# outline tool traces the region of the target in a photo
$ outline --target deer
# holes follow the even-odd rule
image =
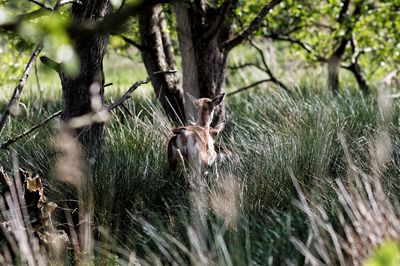
[[[176,170],[178,167],[182,169],[188,168],[197,173],[207,173],[206,169],[213,165],[217,157],[217,153],[214,146],[215,139],[224,128],[225,126],[225,121],[218,124],[212,128],[210,125],[213,119],[215,109],[223,100],[225,95],[223,92],[212,99],[206,98],[196,99],[188,93],[188,97],[195,106],[197,119],[193,125],[174,128],[172,130],[173,135],[168,142],[168,162],[172,170]]]

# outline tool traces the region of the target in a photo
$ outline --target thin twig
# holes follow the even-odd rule
[[[267,38],[279,41],[283,41],[299,45],[300,46],[307,52],[311,54],[313,53],[313,50],[311,46],[305,42],[303,42],[297,39],[295,39],[286,35],[267,34],[265,34],[264,37]]]
[[[7,149],[9,145],[10,145],[14,143],[20,139],[26,136],[39,128],[44,125],[51,120],[61,114],[61,110],[57,112],[48,117],[38,124],[34,126],[22,133],[18,135],[13,138],[11,138],[5,142],[0,146],[0,149]]]
[[[12,108],[13,108],[19,99],[20,96],[30,72],[31,68],[37,57],[43,48],[41,43],[38,43],[35,48],[30,58],[20,79],[18,84],[14,90],[13,94],[4,113],[1,117],[0,122],[0,135],[6,124]]]
[[[270,79],[264,79],[253,83],[247,86],[241,88],[237,90],[230,93],[227,93],[227,97],[228,97],[241,92],[249,89],[259,85],[263,83],[269,82],[273,82],[272,79],[268,78]]]

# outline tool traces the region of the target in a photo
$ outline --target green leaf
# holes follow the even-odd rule
[[[366,262],[365,266],[395,266],[400,265],[400,246],[398,242],[390,241],[386,241],[377,248],[371,256]]]

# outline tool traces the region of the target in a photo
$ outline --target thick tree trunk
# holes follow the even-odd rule
[[[195,53],[197,65],[200,97],[205,97],[212,98],[221,93],[225,93],[226,70],[227,54],[220,49],[217,39],[213,38],[208,42],[204,43],[200,43],[196,46]],[[226,120],[226,101],[223,101],[223,103],[219,105],[215,111],[212,126]]]
[[[192,22],[189,16],[189,13],[185,3],[177,0],[174,4],[174,9],[176,17],[176,24],[178,38],[182,61],[182,65],[183,87],[184,91],[196,98],[200,98],[200,93],[198,77],[198,71],[196,63],[196,57],[194,51],[194,44],[192,34]],[[195,108],[189,99],[187,93],[184,94],[185,100],[186,121],[195,121]]]
[[[100,100],[100,104],[103,105],[104,85],[103,60],[108,42],[108,35],[104,34],[95,34],[91,35],[84,35],[72,36],[74,47],[80,61],[79,72],[76,76],[71,76],[61,71],[60,75],[62,86],[62,112],[61,116],[62,120],[68,121],[72,118],[81,116],[92,112],[92,98],[95,97]],[[76,22],[80,23],[86,20],[101,20],[112,11],[109,1],[105,0],[91,0],[78,4],[73,3],[72,13]],[[76,128],[75,133],[79,140],[88,151],[101,145],[103,138],[103,123],[93,123],[90,127]]]
[[[241,33],[233,37],[233,27],[234,11],[238,3],[238,1],[223,0],[217,8],[215,1],[200,0],[189,2],[175,1],[174,4],[179,45],[182,59],[183,83],[184,91],[188,92],[195,97],[206,97],[211,98],[221,93],[225,92],[226,68],[228,54],[232,48],[238,45],[244,41],[257,29],[261,26],[262,22],[271,9],[281,1],[279,0],[273,0],[262,7],[259,13]],[[214,114],[214,118],[211,127],[222,121],[226,121],[226,100],[218,108]],[[194,113],[191,105],[187,103],[187,117],[192,118]]]
[[[160,71],[164,71],[172,69],[176,69],[174,56],[172,52],[171,41],[167,33],[167,29],[162,7],[161,5],[157,5],[142,12],[139,17],[139,25],[143,49],[141,51],[142,57],[148,73],[150,75],[155,72]],[[155,75],[151,80],[156,94],[168,115],[170,117],[176,122],[185,122],[184,110],[182,94],[178,87],[178,76],[174,74]]]
[[[174,6],[175,10],[178,36],[182,60],[183,82],[183,86],[184,90],[196,98],[205,97],[212,98],[221,93],[225,92],[226,66],[227,56],[229,51],[222,48],[222,43],[229,38],[231,24],[224,25],[220,25],[220,30],[213,35],[204,39],[202,34],[211,28],[219,13],[205,15],[208,11],[206,8],[205,1],[200,1],[189,10],[184,3],[176,2]],[[226,102],[224,101],[217,109],[214,114],[214,118],[211,127],[222,121],[226,121]],[[193,120],[194,108],[186,98],[187,118]]]

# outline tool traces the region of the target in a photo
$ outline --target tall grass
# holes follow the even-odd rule
[[[144,265],[170,264],[179,265],[230,265],[303,264],[306,260],[290,239],[297,239],[306,243],[311,231],[307,215],[294,204],[298,194],[291,178],[291,170],[306,198],[325,206],[327,217],[335,227],[340,225],[336,215],[340,206],[335,189],[336,179],[347,182],[348,165],[345,152],[338,136],[345,135],[348,154],[355,166],[366,172],[371,172],[370,164],[372,139],[382,131],[382,112],[374,95],[364,96],[351,87],[337,98],[317,91],[321,89],[308,84],[301,87],[293,95],[257,89],[227,98],[231,121],[231,134],[221,138],[240,156],[240,164],[229,162],[219,165],[218,170],[211,173],[201,192],[189,188],[185,175],[170,171],[167,164],[166,147],[171,125],[155,99],[137,96],[128,104],[133,118],[119,110],[115,112],[106,127],[106,140],[103,148],[96,157],[84,163],[83,175],[90,180],[93,205],[93,216],[91,226],[93,241],[93,253],[89,260],[99,263],[127,263],[136,261]],[[60,170],[55,165],[62,163],[62,152],[58,147],[58,123],[54,122],[11,146],[17,153],[21,167],[42,175],[49,195],[60,207],[71,208],[73,201],[84,202],[85,195],[77,194],[77,188],[60,179]],[[395,101],[389,121],[385,122],[385,129],[394,148],[384,169],[379,173],[382,179],[383,189],[393,199],[398,199],[399,191],[398,179],[399,139],[396,134],[399,118],[399,106]],[[44,116],[58,110],[58,102],[42,102],[35,114],[24,112],[12,119],[3,136],[2,140],[19,132]],[[9,152],[2,152],[0,156],[1,165],[11,171],[12,161]],[[64,213],[60,211],[57,215],[62,222]],[[28,110],[32,110],[31,102],[27,102]],[[197,219],[202,219],[200,231]],[[60,228],[71,229],[60,224]],[[203,211],[204,217],[199,216]]]

